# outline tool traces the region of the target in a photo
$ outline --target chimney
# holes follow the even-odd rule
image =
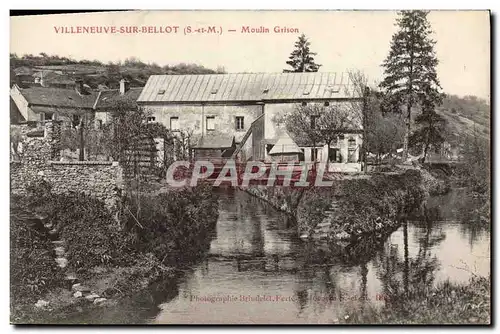
[[[83,81],[82,79],[79,79],[75,80],[75,88],[78,93],[83,94],[84,92]]]
[[[130,84],[129,81],[125,80],[126,79],[121,79],[120,82],[120,95],[124,95],[129,89],[130,88]]]

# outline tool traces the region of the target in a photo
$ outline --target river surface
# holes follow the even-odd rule
[[[181,271],[177,278],[157,284],[109,310],[99,310],[83,317],[85,322],[168,324],[318,324],[333,323],[349,315],[349,310],[366,307],[381,308],[388,293],[416,284],[422,284],[431,287],[444,281],[466,283],[473,274],[488,276],[490,268],[490,232],[485,228],[479,228],[463,219],[464,191],[456,190],[445,196],[431,198],[425,214],[408,219],[402,226],[388,235],[363,241],[356,245],[331,246],[307,243],[298,239],[295,226],[287,217],[261,201],[241,191],[221,193],[218,220],[206,258]]]

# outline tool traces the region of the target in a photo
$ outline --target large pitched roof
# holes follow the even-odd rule
[[[65,89],[49,87],[31,87],[27,88],[19,88],[19,90],[31,106],[41,106],[62,107],[80,109],[78,108],[89,109],[93,109],[97,97],[97,93],[92,91],[88,91],[87,94],[80,94],[74,89]]]
[[[257,73],[198,75],[151,75],[138,99],[139,103],[156,102],[154,103],[198,102],[257,101],[280,100],[327,100],[353,98],[353,88],[347,73],[334,73],[307,72],[303,73]]]
[[[18,88],[20,92],[27,100],[32,110],[41,112],[67,111],[78,109],[91,109],[98,110],[108,108],[113,101],[123,98],[128,99],[135,102],[142,91],[142,87],[131,87],[124,95],[120,95],[119,89],[108,90],[97,92],[88,90],[86,94],[80,94],[74,89],[66,89],[51,87],[32,86],[27,88]]]

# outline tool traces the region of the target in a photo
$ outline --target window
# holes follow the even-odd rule
[[[318,149],[316,148],[311,148],[311,161],[317,161],[318,155]]]
[[[156,122],[156,117],[154,116],[150,116],[148,117],[147,118],[147,123],[151,123]]]
[[[75,127],[80,125],[81,118],[80,115],[73,115],[72,120],[72,126]]]
[[[354,148],[356,145],[356,140],[352,137],[351,136],[348,140],[348,147],[350,148]]]
[[[307,102],[302,102],[301,105],[303,106],[307,106]]]
[[[97,121],[97,129],[102,129],[103,127],[103,120],[99,119]]]
[[[312,115],[310,116],[311,124],[311,129],[312,129],[316,128],[317,122],[318,117],[319,119],[319,115]]]
[[[242,116],[236,116],[235,119],[236,126],[236,130],[244,130],[244,117]]]
[[[179,122],[179,118],[177,117],[170,117],[170,129],[173,131],[179,131],[180,129]]]
[[[330,105],[329,101],[325,101],[327,102],[324,102],[324,106],[326,106],[326,107]]]
[[[211,131],[215,130],[215,116],[207,116],[206,119],[206,129],[207,131]]]

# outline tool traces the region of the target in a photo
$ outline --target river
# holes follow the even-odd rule
[[[286,216],[259,200],[241,191],[220,194],[219,217],[208,253],[202,261],[182,270],[177,278],[156,284],[146,291],[141,292],[110,310],[99,310],[83,316],[80,321],[89,323],[207,324],[322,324],[335,323],[340,317],[349,317],[349,310],[367,307],[381,307],[388,292],[403,288],[405,284],[424,284],[431,287],[444,281],[466,283],[473,274],[488,276],[490,268],[490,232],[485,228],[480,228],[463,220],[464,192],[456,189],[447,195],[430,199],[425,214],[410,218],[389,235],[364,241],[359,244],[339,247],[307,243],[298,239],[294,225]]]

